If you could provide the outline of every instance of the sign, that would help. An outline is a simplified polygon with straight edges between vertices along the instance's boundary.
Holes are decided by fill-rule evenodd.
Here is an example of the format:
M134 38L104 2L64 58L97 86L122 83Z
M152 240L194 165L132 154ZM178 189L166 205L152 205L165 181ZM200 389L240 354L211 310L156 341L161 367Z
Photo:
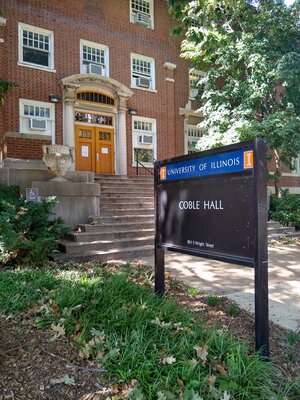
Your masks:
M266 146L263 140L257 140L241 143L207 151L156 162L155 167L156 228L155 247L155 291L159 294L164 293L164 250L175 251L196 256L218 260L255 268L255 288L256 348L262 350L263 355L268 357L268 326L267 223L267 191Z
M166 182L183 179L197 177L227 173L240 172L249 169L253 169L253 149L249 149L245 150L241 150L217 154L207 157L203 157L169 164L160 167L160 182L166 181Z
M84 157L89 157L89 147L87 146L82 145L81 148L81 156Z
M26 188L26 200L29 201L34 202L38 202L39 200L39 193L38 188Z

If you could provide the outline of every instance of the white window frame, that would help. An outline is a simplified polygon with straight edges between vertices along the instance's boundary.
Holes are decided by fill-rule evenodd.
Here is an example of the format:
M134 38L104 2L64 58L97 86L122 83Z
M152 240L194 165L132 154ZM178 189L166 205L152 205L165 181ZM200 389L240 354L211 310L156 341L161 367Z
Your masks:
M51 136L52 144L56 143L55 142L55 104L49 102L45 102L26 99L20 98L19 101L19 119L20 133L22 133L30 135ZM31 115L26 115L24 111L25 106L33 107L35 111L37 107L45 108L50 110L49 116ZM30 128L30 118L31 119L46 120L46 128L45 130Z
M91 62L91 64L95 64L100 65L104 68L104 73L101 75L104 76L109 77L109 47L98 43L89 41L82 39L80 41L80 72L83 73L87 73L84 68L83 51L83 46L85 46L89 47L93 49L100 50L104 52L104 63L99 63Z
M157 150L156 127L156 119L144 117L137 116L133 116L132 119L132 154L133 166L136 166L135 157L135 153L134 148L142 149L146 149L153 150L153 158L157 160ZM135 128L135 122L139 122L148 124L152 124L152 131ZM139 136L144 135L152 136L152 144L145 144L139 143ZM153 167L153 163L149 162L141 162L147 167ZM142 168L141 164L138 166Z
M154 29L154 4L153 0L129 0L130 14L130 21L131 23L144 26L149 29ZM140 3L140 8L144 7L143 6L143 3L148 3L149 5L149 12L146 12L142 10L138 10L134 7L132 7L133 3ZM137 17L136 19L136 14L141 14L139 15L143 18L140 19L143 21L146 19L142 16L149 17L150 21L149 25L148 26L145 22L139 22Z
M189 71L189 99L194 100L198 96L199 92L199 87L198 89L194 83L193 85L193 78L198 78L198 81L204 74L204 72L202 71L197 70L193 68L192 67Z
M299 153L298 157L293 159L293 164L295 169L294 169L293 173L297 175L300 175L300 155Z
M131 53L131 87L137 89L143 90L152 91L156 92L155 87L155 59L153 58L134 53ZM134 59L139 61L141 62L145 62L150 64L150 73L135 72L133 69L133 63ZM149 88L145 87L138 86L136 77L146 78L150 78L150 83Z
M194 151L190 151L190 153L189 152L189 142L197 142L203 134L203 130L196 125L189 124L187 125L186 144L185 143L186 150L186 154L190 154L191 153ZM200 150L195 150L195 152L199 151Z
M18 65L26 66L32 68L33 68L55 72L54 65L54 35L53 31L48 30L19 22L18 26L19 34L19 60ZM40 64L32 63L23 60L23 30L27 30L36 34L40 34L49 37L49 66L44 66Z

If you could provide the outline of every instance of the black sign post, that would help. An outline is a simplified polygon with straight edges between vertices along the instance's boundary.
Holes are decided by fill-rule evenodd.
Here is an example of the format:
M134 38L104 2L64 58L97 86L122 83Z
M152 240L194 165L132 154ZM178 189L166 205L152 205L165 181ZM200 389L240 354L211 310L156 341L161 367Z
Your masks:
M255 318L256 348L265 357L269 356L268 290L267 214L267 189L266 146L263 140L256 140L228 146L221 148L162 161L155 163L155 199L156 221L155 256L155 290L158 295L162 295L165 289L164 276L164 250L174 251L255 268Z

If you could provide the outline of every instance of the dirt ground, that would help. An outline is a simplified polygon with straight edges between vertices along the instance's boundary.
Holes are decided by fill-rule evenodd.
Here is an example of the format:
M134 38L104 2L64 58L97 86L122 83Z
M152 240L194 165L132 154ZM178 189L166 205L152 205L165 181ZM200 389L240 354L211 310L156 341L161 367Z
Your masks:
M50 341L53 332L46 329L39 329L35 327L34 316L24 313L16 317L0 315L0 400L51 399L97 400L117 397L126 398L124 387L112 384L102 385L101 381L102 369L81 359L75 347L67 337L61 337L55 341ZM188 295L186 290L181 287L173 288L168 278L169 285L168 296L175 297L183 304L193 307L195 313L199 313L208 325L215 325L220 329L225 329L229 331L236 337L247 341L250 349L254 350L254 319L253 315L234 306L235 316L230 316L228 312L231 302L225 297L219 298L219 303L215 306L208 306L205 295L201 294ZM300 376L300 344L292 349L293 363L285 339L288 331L270 322L270 351L271 359L283 369L287 378Z

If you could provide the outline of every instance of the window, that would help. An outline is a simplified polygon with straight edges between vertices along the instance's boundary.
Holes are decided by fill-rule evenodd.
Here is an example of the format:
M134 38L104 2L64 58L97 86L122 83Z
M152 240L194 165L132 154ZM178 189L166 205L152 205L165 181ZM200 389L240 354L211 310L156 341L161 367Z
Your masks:
M155 64L154 59L144 56L137 55L132 53L131 56L131 64L132 68L131 75L131 86L137 88L149 90L155 90Z
M52 141L54 144L55 136L55 108L54 104L43 102L34 101L32 100L20 99L19 103L20 111L20 131L21 133L50 136L52 137Z
M19 23L19 62L23 65L51 70L55 69L54 68L54 53L53 40L54 42L53 32L44 29L31 26Z
M156 120L148 118L140 117L133 117L132 120L133 154L134 166L137 160L141 162L146 166L153 166L153 160L156 159Z
M84 41L86 40L81 40L80 43L81 48L80 52L81 56L81 73L89 73L106 76L109 76L109 60L108 47L103 45L92 42Z
M133 23L145 26L146 27L153 29L154 27L154 19L153 0L130 0L130 21Z
M187 134L187 153L190 154L199 151L196 147L198 140L201 138L202 134L202 129L197 127L196 125L188 125Z
M198 95L199 93L198 83L200 78L203 76L203 72L195 70L196 69L190 69L189 74L189 97L194 100Z
M300 174L300 153L299 156L293 160L294 169L294 173L299 174Z

